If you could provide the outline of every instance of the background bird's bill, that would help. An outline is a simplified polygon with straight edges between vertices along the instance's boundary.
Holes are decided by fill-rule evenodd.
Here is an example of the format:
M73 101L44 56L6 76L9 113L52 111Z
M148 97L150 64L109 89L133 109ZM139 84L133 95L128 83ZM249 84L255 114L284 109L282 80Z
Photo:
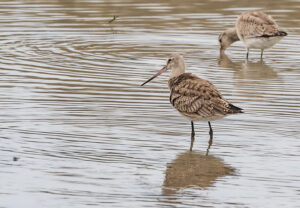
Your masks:
M168 71L167 70L167 66L164 66L162 69L157 72L157 74L156 74L152 77L142 84L140 85L142 86L149 82L164 72Z

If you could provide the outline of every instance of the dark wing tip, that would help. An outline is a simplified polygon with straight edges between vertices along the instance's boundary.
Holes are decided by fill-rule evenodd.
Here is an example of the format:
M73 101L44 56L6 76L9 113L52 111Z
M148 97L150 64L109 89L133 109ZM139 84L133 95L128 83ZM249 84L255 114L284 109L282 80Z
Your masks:
M278 36L276 37L281 36L286 36L289 34L287 32L283 31L279 31L271 35L267 34L265 34L257 37L264 37L265 38L274 37Z
M244 113L243 109L233 105L234 104L229 104L229 108L231 113L235 114L236 113Z
M280 36L287 36L289 34L287 32L283 31L279 31L278 34Z

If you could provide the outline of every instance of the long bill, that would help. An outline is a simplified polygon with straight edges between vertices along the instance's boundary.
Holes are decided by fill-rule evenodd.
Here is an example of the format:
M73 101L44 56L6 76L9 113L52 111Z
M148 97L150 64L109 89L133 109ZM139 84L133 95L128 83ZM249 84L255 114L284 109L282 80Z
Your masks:
M164 66L162 69L157 72L157 74L156 74L152 77L142 84L140 85L142 86L149 82L164 72L168 71L167 70L167 66Z
M220 47L220 53L221 55L225 54L225 48L224 47Z

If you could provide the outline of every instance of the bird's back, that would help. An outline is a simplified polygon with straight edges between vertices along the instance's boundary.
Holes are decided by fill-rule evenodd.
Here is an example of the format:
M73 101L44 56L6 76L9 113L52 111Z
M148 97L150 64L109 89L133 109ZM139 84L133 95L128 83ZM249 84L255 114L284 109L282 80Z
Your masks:
M279 27L273 18L269 15L268 15L261 11L246 11L239 16L236 23L236 27L238 35L241 40L250 39L248 38L265 37L282 36L284 35L281 30L279 32Z
M223 98L221 94L214 85L210 82L206 80L200 78L190 73L184 73L176 77L174 77L169 80L170 96L170 102L179 112L190 120L194 121L201 120L205 120L210 121L219 119L227 115L237 113L242 113L242 109L230 104L227 100Z

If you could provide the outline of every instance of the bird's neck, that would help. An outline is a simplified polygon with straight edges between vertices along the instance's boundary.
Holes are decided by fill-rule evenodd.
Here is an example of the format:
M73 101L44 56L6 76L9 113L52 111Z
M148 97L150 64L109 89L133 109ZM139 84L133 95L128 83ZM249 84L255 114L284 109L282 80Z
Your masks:
M230 28L226 30L226 33L231 44L235 42L240 40L238 36L237 31L235 27L231 28Z
M185 73L185 66L180 66L182 67L172 68L172 70L170 76L169 80L170 79L171 79L175 77L177 77L184 73Z

